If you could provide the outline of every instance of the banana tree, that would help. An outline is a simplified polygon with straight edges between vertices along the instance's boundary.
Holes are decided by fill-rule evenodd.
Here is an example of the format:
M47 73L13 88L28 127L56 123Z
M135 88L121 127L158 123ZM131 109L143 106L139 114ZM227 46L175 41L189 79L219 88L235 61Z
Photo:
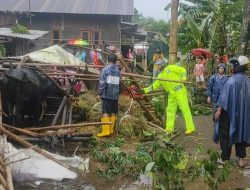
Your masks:
M237 42L239 38L239 31L240 19L242 14L243 0L206 0L185 0L192 4L183 3L180 5L181 9L180 15L186 20L186 25L183 27L187 27L191 33L191 35L185 30L183 36L185 35L189 38L193 36L194 43L189 43L195 45L198 47L205 46L206 48L221 52L228 51L233 48L234 49Z

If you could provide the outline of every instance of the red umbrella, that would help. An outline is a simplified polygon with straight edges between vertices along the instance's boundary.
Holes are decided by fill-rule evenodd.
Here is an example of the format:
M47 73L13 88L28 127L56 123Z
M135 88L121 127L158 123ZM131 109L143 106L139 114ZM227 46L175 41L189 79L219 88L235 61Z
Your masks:
M192 52L193 55L196 56L201 56L205 55L207 59L208 58L211 58L213 54L206 49L200 48L196 48L198 49L193 49Z

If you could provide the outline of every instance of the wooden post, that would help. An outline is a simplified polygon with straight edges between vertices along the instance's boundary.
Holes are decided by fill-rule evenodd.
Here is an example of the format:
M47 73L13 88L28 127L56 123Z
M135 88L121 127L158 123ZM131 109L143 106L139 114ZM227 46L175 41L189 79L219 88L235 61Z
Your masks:
M176 60L177 54L177 49L178 51L177 44L177 36L178 18L178 14L179 0L172 0L171 9L171 23L170 30L169 53L169 64L174 64Z

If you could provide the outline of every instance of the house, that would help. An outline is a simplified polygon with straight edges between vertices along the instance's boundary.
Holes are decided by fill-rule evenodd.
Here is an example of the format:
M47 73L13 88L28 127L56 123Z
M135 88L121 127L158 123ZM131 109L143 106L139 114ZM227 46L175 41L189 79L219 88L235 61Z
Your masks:
M113 45L121 49L121 21L130 21L134 11L134 0L8 0L10 1L0 0L0 12L25 13L26 16L17 16L18 22L32 30L50 31L42 37L29 43L29 47L32 48L32 51L42 49L52 45L66 43L71 39L82 39L89 42L90 46L95 47L99 46L103 48L104 44Z

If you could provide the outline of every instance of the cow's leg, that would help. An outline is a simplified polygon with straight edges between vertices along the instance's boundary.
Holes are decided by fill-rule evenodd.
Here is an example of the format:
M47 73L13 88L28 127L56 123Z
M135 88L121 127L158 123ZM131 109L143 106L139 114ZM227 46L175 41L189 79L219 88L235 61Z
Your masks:
M41 102L41 112L39 120L39 122L41 122L44 116L45 112L47 108L47 101L45 100Z
M16 104L18 105L14 105L13 114L14 112L14 122L15 124L20 123L22 123L24 118L22 112L24 104L21 102L21 103Z
M14 105L12 103L8 102L7 103L7 107L8 121L11 125L15 126L14 111Z

